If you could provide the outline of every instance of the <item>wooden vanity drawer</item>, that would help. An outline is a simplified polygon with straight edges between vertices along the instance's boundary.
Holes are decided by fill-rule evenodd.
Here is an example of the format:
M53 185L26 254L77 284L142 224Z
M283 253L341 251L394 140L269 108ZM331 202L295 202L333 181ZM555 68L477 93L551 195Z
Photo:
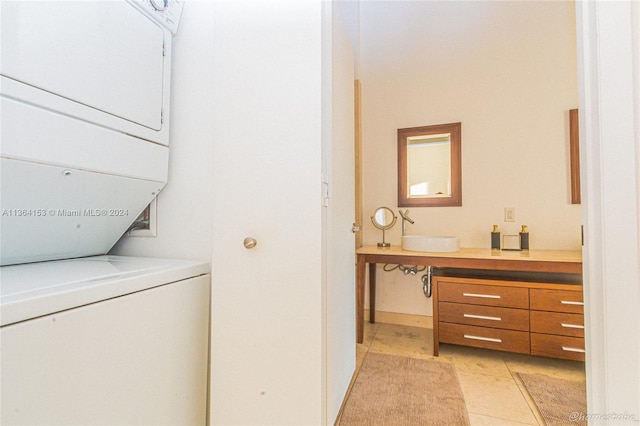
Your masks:
M584 310L583 297L582 291L557 290L551 289L530 289L531 310L550 311L558 312L577 313L582 314Z
M446 302L440 302L438 306L440 321L451 323L465 324L477 326L499 328L525 331L529 331L529 311L521 309L465 304Z
M455 282L443 281L438 281L438 297L439 301L454 302L459 303L507 307L529 309L529 289L520 287L513 287L473 284L463 284Z
M529 337L529 333L525 331L508 330L447 323L441 322L439 325L439 341L443 343L447 343L492 349L506 351L522 353L529 353L530 349Z
M584 351L585 347L583 338L531 333L531 354L536 355L580 361L585 361Z
M530 311L530 322L531 332L578 337L584 337L584 316L580 314L534 311Z

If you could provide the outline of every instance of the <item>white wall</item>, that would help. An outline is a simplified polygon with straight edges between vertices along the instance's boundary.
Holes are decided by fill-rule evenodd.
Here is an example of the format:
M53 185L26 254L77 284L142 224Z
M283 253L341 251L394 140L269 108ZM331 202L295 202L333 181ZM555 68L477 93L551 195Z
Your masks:
M585 296L585 328L588 413L593 414L589 424L637 424L640 417L640 253L640 93L640 6L636 1L615 2L580 2L578 18L580 65L580 115L582 194L585 231L584 266Z
M325 3L325 18L323 57L323 102L331 110L323 115L324 138L323 143L324 149L323 174L329 178L329 196L324 225L326 244L324 256L326 260L326 318L327 340L326 348L327 360L327 424L333 424L340 409L355 369L356 359L355 293L354 288L355 265L354 236L351 230L355 215L354 130L355 121L354 104L354 47L349 36L349 31L357 31L357 20L358 2Z
M355 361L353 257L351 262L330 257L346 245L334 246L332 225L340 223L338 188L331 191L326 217L322 204L322 171L333 176L332 141L338 135L348 134L354 120L331 120L333 109L348 103L352 115L353 56L344 60L341 49L332 54L331 6L318 1L299 2L219 1L214 4L214 116L214 210L212 274L211 424L332 424L351 377ZM347 252L353 256L353 238L348 224L342 231L347 237ZM249 251L243 247L242 240L248 236L256 238L257 246ZM351 89L346 96L335 87L346 77ZM322 163L323 148L328 149L327 164ZM353 130L347 139L349 148L353 146ZM352 273L344 279L343 266ZM353 209L353 194L347 201ZM337 71L342 79L332 77Z
M570 205L569 142L568 110L578 107L574 2L443 2L383 1L361 3L360 79L362 83L363 126L365 245L381 242L381 231L374 228L368 218L378 206L388 206L397 211L397 129L402 128L456 122L462 122L462 207L410 208L410 214L416 225L407 224L407 234L459 235L462 247L490 247L490 232L493 224L498 224L503 234L517 233L523 223L529 226L531 249L580 249L580 205ZM379 272L376 308L383 311L431 315L431 301L423 297L419 277L406 277L398 273ZM387 232L387 241L399 245L401 230L399 225ZM505 206L516 208L516 222L503 222Z
M157 237L123 237L112 250L112 254L138 256L193 259L210 261L212 250L212 214L215 195L211 189L214 176L213 163L213 106L212 101L214 67L211 53L213 45L213 4L208 2L189 1L184 8L179 30L173 41L173 62L172 67L170 149L168 184L157 198Z

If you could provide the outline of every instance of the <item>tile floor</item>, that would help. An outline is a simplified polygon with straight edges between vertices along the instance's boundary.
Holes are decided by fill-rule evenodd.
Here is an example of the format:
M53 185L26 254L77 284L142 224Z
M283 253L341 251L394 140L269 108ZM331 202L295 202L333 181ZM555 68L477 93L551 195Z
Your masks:
M371 324L365 321L365 335L363 344L357 344L357 369L359 369L368 353L375 352L420 358L433 359L454 364L456 369L472 425L545 425L525 391L519 378L515 373L520 372L537 373L579 381L585 381L584 363L494 351L441 344L439 357L433 357L432 329L411 326L382 323Z

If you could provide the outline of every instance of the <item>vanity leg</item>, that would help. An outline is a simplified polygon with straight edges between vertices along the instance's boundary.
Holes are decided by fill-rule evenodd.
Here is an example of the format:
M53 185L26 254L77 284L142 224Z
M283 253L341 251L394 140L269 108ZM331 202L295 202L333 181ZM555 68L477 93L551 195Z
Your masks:
M365 256L357 255L356 274L356 331L357 343L363 343L364 331L364 313L365 283L366 263L364 257Z
M370 317L369 322L373 324L375 321L375 309L376 303L375 305L376 291L376 263L369 263L369 291L370 299L369 304L370 302Z
M432 290L433 312L433 318L432 316L433 324L433 355L438 357L439 353L439 319L438 288L438 284L437 280L433 280L436 282L432 282Z

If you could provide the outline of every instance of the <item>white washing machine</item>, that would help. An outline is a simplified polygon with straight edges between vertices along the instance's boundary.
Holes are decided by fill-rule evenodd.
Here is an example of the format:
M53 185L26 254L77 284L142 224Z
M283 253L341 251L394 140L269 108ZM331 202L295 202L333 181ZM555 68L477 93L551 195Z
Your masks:
M79 424L140 425L145 424L202 425L206 423L210 284L209 265L205 262L108 256L98 256L0 267L0 346L1 350L0 371L1 425L42 425Z

